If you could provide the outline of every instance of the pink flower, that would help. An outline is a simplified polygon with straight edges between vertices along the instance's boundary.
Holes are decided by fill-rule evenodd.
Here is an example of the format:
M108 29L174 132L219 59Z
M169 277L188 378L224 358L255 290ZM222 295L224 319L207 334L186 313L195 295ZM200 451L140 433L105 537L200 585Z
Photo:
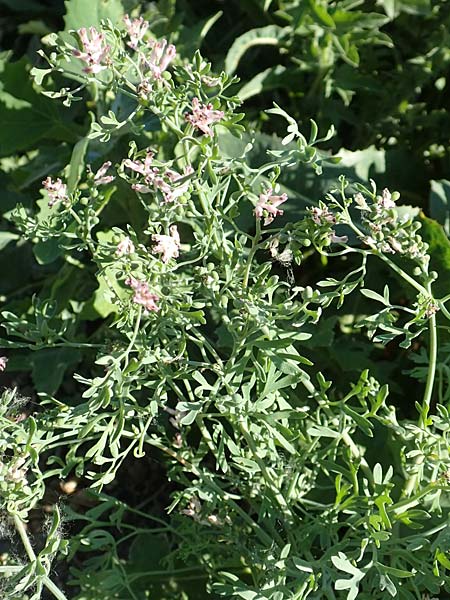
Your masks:
M326 208L313 207L310 211L311 212L311 216L314 222L319 225L325 223L335 223L336 219L334 215Z
M87 63L87 67L83 68L83 72L95 74L107 68L106 66L100 63L106 59L110 49L109 45L104 45L105 35L97 31L95 27L89 27L89 34L87 28L82 28L77 31L83 47L83 52L79 50L74 50L72 54Z
M125 159L123 162L123 166L128 168L147 177L153 178L154 174L158 172L152 165L154 154L152 151L147 151L146 158L145 156L144 162L140 161L133 161L129 159Z
M27 470L24 466L26 462L26 459L21 457L17 459L14 463L9 466L8 471L6 475L7 480L13 483L17 483L26 484L27 480L26 476Z
M56 203L61 202L68 202L67 187L59 178L54 181L48 176L42 183L50 198L48 204L49 207L53 207Z
M145 79L142 79L138 86L138 91L139 97L143 99L144 100L148 100L148 99L150 95L153 90L153 86L148 78L143 78Z
M0 356L0 372L4 371L6 368L8 360L8 358L4 356Z
M348 237L346 236L338 236L336 235L334 230L332 230L329 239L330 243L347 243L348 239Z
M142 55L142 60L150 70L155 79L161 79L162 74L168 67L176 55L176 50L175 46L171 44L167 46L167 40L164 39L159 42L155 40L149 40L148 45L152 50L149 58Z
M133 302L140 305L144 306L145 310L148 311L158 312L160 310L157 304L159 297L155 294L151 292L147 283L143 281L137 280L133 277L130 277L125 280L125 284L131 287L134 291Z
M382 192L382 197L378 196L377 198L378 204L379 207L385 209L394 208L396 205L394 201L392 199L391 194L387 188L385 188Z
M288 197L286 193L279 195L273 195L273 191L270 187L264 193L260 194L259 199L255 207L254 212L257 219L260 219L264 217L264 226L268 225L273 222L274 218L279 215L283 215L283 211L278 208L279 205L287 201Z
M130 40L127 45L133 49L136 49L139 43L144 36L150 24L142 17L131 20L127 13L123 18Z
M186 166L182 175L171 169L165 171L164 176L172 185L168 184L162 177L155 178L154 185L162 192L165 203L172 203L189 190L189 180L184 180L188 175L192 174L194 170L191 166Z
M186 120L205 134L212 138L213 132L209 125L221 120L224 116L224 111L214 110L212 104L210 103L206 105L200 105L198 98L194 97L192 101L192 114L185 115Z
M153 251L162 254L161 260L166 264L172 258L176 258L179 256L180 240L179 234L176 225L172 225L169 230L171 235L152 235L152 240L157 243L153 247Z
M190 182L187 176L193 173L193 168L190 166L185 167L183 175L171 169L167 169L163 172L157 167L153 167L153 161L154 153L148 150L144 161L138 160L125 159L122 163L124 167L128 168L143 176L144 180L140 182L133 183L131 187L136 191L144 194L159 191L163 196L165 203L171 203L188 191Z
M106 173L112 164L111 161L107 161L100 167L94 176L94 182L96 186L107 184L113 181L115 177L111 175L106 176Z
M130 238L127 236L117 245L116 254L117 256L121 256L130 254L134 252L135 251L135 247L133 243Z

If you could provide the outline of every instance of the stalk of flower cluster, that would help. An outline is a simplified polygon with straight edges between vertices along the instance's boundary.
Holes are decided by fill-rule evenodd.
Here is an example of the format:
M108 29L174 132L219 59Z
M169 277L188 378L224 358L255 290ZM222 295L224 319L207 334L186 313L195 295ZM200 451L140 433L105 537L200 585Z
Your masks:
M141 304L138 308L135 325L130 341L126 349L119 357L117 362L120 363L124 358L126 366L128 363L128 358L129 354L134 346L139 333L139 331L142 315L142 308Z
M426 432L428 415L431 403L435 379L436 371L438 347L437 330L436 315L432 314L429 319L429 333L428 370L421 412L419 419L419 427L421 430L419 434L419 443L422 441ZM404 496L409 497L416 487L419 477L419 470L425 459L424 454L419 454L416 459L415 464L416 469L410 476L406 482L404 489ZM431 283L428 283L428 290L431 297Z
M254 237L252 239L252 245L250 249L245 270L244 275L242 286L245 289L248 285L251 268L254 257L258 248L259 241L261 237L261 223L259 219L256 219L256 229Z
M375 248L371 247L370 253L375 255L385 262L394 271L421 294L427 298L429 295L428 290L397 265L387 256ZM366 235L354 224L347 207L343 211L346 218L345 222L356 234L360 239L364 239Z
M429 318L429 366L426 383L422 405L422 412L420 420L421 426L426 430L426 423L432 398L436 372L438 346L437 331L436 314L432 313ZM428 288L429 296L432 297L431 283L428 283L427 288Z
M20 537L26 552L31 562L34 563L37 559L36 555L28 537L25 527L22 521L18 515L13 515L13 520L17 531ZM44 585L54 596L58 600L68 600L64 593L45 575L42 579Z
M422 431L419 435L419 442L423 439L427 426L427 421L433 393L436 372L438 345L436 315L432 313L429 318L429 354L428 371L422 403L421 413L419 417L419 427ZM433 298L431 286L431 282L428 282L427 287L423 286L404 271L387 256L384 253L372 248L371 253L375 254L388 265L394 271L421 294L427 298ZM416 469L407 480L402 494L407 497L413 492L418 482L420 466L424 460L424 455L419 455L416 460L415 465ZM363 234L354 224L347 208L345 210L348 224L362 240Z

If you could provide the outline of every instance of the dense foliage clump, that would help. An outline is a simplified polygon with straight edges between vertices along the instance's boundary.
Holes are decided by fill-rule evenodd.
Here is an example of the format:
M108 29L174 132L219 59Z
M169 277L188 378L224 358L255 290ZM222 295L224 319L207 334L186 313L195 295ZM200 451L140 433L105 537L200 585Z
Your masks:
M145 6L113 0L68 0L63 24L46 14L43 2L30 2L39 20L23 23L12 3L0 63L0 157L3 194L0 237L2 334L0 364L3 388L0 415L2 550L0 566L2 597L20 600L47 598L89 600L233 598L260 599L446 598L450 591L449 496L450 474L449 349L449 183L443 178L448 160L447 116L441 109L448 70L446 2L340 2L257 0L230 4L212 15L210 3L160 2ZM428 32L425 49L413 44L410 29L419 26ZM223 38L213 41L220 24L230 24ZM410 175L401 174L407 154Z

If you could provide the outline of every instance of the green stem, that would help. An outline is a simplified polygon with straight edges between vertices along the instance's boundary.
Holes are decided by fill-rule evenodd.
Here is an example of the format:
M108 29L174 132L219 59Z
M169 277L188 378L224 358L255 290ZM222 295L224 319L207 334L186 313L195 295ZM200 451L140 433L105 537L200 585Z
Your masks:
M88 247L93 257L95 253L95 249L93 245L91 240L88 239L89 233L90 232L86 230L86 226L82 221L76 212L72 207L68 207L68 211L79 226L83 231L85 235L84 241Z
M254 459L258 465L267 484L284 513L288 518L292 519L292 513L284 497L277 487L264 462L258 455L257 448L245 420L242 417L239 421L239 426L243 436L247 443L252 453Z
M37 558L29 539L23 522L17 515L13 515L13 519L17 532L18 532L26 552L31 562L35 562ZM61 590L46 576L42 577L42 581L46 588L59 600L67 600L67 598Z
M432 398L436 372L438 345L436 318L436 314L431 314L429 321L429 365L427 377L419 420L419 426L421 430L419 437L418 444L422 441L426 432L429 411ZM415 463L416 469L406 482L404 490L404 496L409 497L415 488L419 477L419 473L420 465L424 462L425 456L422 454L417 457ZM430 282L427 287L429 295L432 296Z
M444 304L448 299L448 298L441 300L437 300L437 303L439 308L442 312L446 318L450 320L450 313L447 309Z
M433 392L433 388L435 379L437 362L438 342L437 336L436 315L432 314L429 319L429 367L422 405L422 411L420 419L420 425L425 429ZM431 289L431 284L428 284L428 291L430 296L432 296Z
M258 248L258 244L261 236L261 224L260 219L256 219L256 228L255 235L252 239L252 245L247 259L247 263L242 285L243 289L247 288L249 280L252 262Z
M68 600L64 593L51 581L48 577L44 577L43 582L45 586L54 596L58 600Z
M142 306L139 306L133 333L128 346L124 352L120 355L116 362L120 363L124 358L128 360L128 356L134 345L136 341L139 331L142 313Z
M148 444L158 448L179 462L186 469L187 469L207 485L211 486L223 499L226 502L232 507L255 533L262 543L266 546L271 547L274 541L272 537L262 529L260 525L254 521L250 515L245 512L224 490L211 479L206 477L202 472L191 463L186 460L171 449L165 446L159 440L146 436L146 441Z
M0 573L16 573L20 572L24 568L23 566L11 565L8 565L4 566L0 566Z
M369 482L373 484L373 474L371 469L369 465L357 446L353 441L351 437L348 432L344 432L341 436L342 441L346 444L350 451L352 456L358 461ZM312 398L317 396L317 391L314 386L310 379L303 378L301 382L306 389L311 394ZM324 407L325 410L331 418L332 413L328 407Z
M24 524L21 519L17 515L13 515L13 519L16 529L19 534L26 552L30 560L30 561L34 562L36 559L36 555L29 540Z
M439 488L434 482L429 484L424 488L415 494L414 496L405 498L396 503L389 507L387 507L387 511L396 514L400 514L410 509L417 505L422 498L431 492ZM411 479L412 479L416 476L414 474Z
M426 297L431 296L432 298L431 292L428 285L428 289L424 287L399 267L389 258L381 252L368 244L371 248L371 253L385 262L394 271L414 288ZM365 237L358 227L354 224L347 208L345 209L346 217L346 223L355 233L361 240Z

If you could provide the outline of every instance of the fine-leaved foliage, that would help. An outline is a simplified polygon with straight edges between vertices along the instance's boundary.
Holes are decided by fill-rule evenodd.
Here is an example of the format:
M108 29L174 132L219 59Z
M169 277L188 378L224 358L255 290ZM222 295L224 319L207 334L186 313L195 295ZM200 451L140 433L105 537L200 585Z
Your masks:
M285 129L283 139L257 136L241 111L232 73L215 73L199 52L181 55L169 39L157 38L148 20L122 14L120 2L103 3L104 13L83 14L81 2L67 2L66 31L46 36L37 66L3 60L0 100L10 118L1 151L6 191L0 236L2 268L14 259L17 271L2 286L2 329L0 369L12 379L0 402L1 502L3 529L10 539L0 567L3 598L26 600L52 595L60 600L217 598L270 599L422 599L450 594L449 522L450 436L448 342L449 326L448 262L447 181L434 182L431 209L447 230L411 206L402 206L400 194L376 185L363 165L353 170L326 150L335 129L322 132L313 120L303 129L291 112L276 104L266 112L268 119L279 119ZM335 28L339 14L311 1L305 26ZM358 27L343 38L330 33L330 43L349 62L357 60ZM300 172L323 182L321 195L306 197L290 184ZM256 44L248 33L226 58L232 72L245 48ZM363 31L381 25L372 14L354 17ZM385 3L385 20L394 18L405 3ZM374 32L365 42L387 43L382 35ZM274 24L262 31L271 44ZM50 518L35 517L43 506Z

